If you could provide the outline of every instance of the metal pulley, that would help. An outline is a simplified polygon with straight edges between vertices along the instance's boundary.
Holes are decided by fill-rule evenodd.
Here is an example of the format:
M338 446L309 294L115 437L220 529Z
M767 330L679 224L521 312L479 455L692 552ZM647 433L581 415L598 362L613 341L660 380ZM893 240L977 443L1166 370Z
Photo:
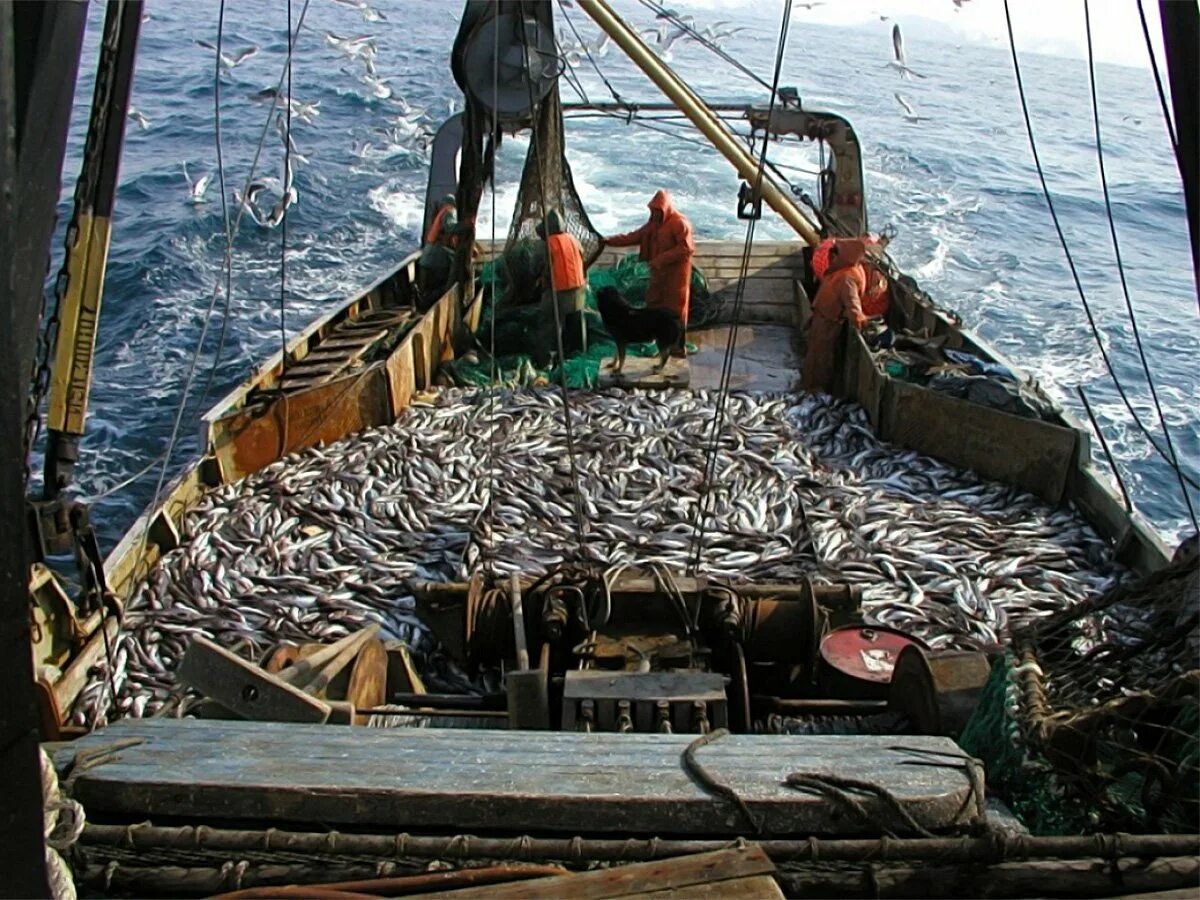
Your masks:
M455 73L463 90L479 108L493 111L501 124L509 127L530 122L536 104L548 94L563 69L563 63L557 54L552 18L547 4L497 4L493 15L481 14L469 34L456 47Z

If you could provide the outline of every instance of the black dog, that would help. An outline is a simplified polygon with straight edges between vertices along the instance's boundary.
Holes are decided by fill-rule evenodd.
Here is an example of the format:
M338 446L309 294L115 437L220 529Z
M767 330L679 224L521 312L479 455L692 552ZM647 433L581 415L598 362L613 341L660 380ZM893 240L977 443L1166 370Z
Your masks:
M681 318L673 311L661 307L633 308L616 288L607 285L598 291L597 298L598 308L605 327L613 338L617 346L616 356L611 366L615 374L619 374L623 367L627 345L655 341L659 350L659 362L654 371L658 372L663 369L672 350L683 349L685 333Z

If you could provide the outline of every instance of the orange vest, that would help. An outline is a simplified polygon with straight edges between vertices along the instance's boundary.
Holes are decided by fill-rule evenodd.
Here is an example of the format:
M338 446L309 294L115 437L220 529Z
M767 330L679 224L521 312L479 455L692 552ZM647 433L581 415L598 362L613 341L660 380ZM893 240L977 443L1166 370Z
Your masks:
M550 270L552 289L556 291L570 290L582 287L586 284L581 249L574 237L565 233L549 235L546 239Z
M442 231L443 221L447 213L455 208L447 204L445 204L440 207L431 223L425 238L426 245L437 243ZM452 235L445 243L449 246L453 246L458 242Z

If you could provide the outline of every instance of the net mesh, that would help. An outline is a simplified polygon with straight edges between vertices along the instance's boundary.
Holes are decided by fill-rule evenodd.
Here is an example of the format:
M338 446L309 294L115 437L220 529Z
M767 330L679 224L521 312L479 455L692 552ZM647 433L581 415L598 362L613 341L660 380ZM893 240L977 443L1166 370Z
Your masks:
M480 280L485 288L480 324L476 333L476 349L444 364L440 372L447 383L459 386L484 386L490 382L491 369L488 354L494 319L495 351L499 382L509 386L525 386L559 382L560 366L538 367L533 358L540 318L538 305L518 301L527 271L534 265L541 240L522 240L502 256L483 265ZM588 327L588 347L585 353L577 347L566 347L565 375L568 387L578 389L596 387L601 363L615 352L615 344L603 325L597 309L596 294L602 287L612 286L621 291L633 306L643 306L649 281L649 266L631 252L610 267L594 266L589 269L585 315ZM632 356L652 356L657 352L654 343L629 346L628 354ZM704 274L693 268L693 293L707 292Z
M543 220L548 210L543 208L543 197L546 207L559 210L563 222L563 231L572 234L580 243L585 266L590 266L598 257L602 248L600 233L594 228L578 195L566 155L563 115L557 83L539 106L522 174L518 196L506 245L506 252L528 242L538 242L536 228Z
M1200 822L1200 591L1194 553L1136 584L1115 588L1099 598L1013 634L1012 650L997 664L975 714L960 740L964 749L986 761L989 783L1036 834L1066 834L1093 831L1194 832Z

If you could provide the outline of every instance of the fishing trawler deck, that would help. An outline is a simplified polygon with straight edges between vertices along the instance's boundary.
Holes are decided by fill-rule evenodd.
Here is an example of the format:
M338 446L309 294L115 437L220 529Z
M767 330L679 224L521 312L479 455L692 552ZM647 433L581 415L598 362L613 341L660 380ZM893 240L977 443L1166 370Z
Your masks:
M595 367L603 340L535 369L528 322L516 371L501 368L494 327L505 302L533 311L541 297L500 300L497 262L550 227L548 180L569 224L600 251L592 274L640 264L600 242L570 182L555 73L533 70L529 51L554 40L520 5L469 4L454 53L469 118L451 120L431 163L429 200L441 178L476 207L500 133L535 130L508 242L446 244L452 275L431 290L429 258L418 253L302 331L202 418L201 457L158 496L91 578L96 606L84 618L46 569L32 585L41 729L65 792L86 810L87 877L104 890L205 890L314 880L313 867L333 863L380 876L424 858L615 863L724 848L722 860L691 858L689 874L625 872L567 889L589 896L717 896L725 886L693 871L740 859L748 879L835 842L834 855L872 865L897 837L913 860L952 854L982 883L1007 864L1008 838L1025 830L989 793L990 777L1028 776L1026 748L1081 771L1088 816L1138 795L1137 825L1184 827L1196 767L1159 774L1194 732L1195 673L1171 668L1197 624L1185 596L1195 579L1092 467L1089 434L1026 375L890 267L891 306L875 335L843 329L833 395L801 392L797 385L815 286L812 253L823 236L867 234L859 140L845 118L788 103L740 110L756 131L830 143L814 222L722 124L602 1L589 0L589 13L754 186L738 197L753 219L764 197L801 240L696 243L705 310L686 360L654 374L642 358L619 377ZM1133 675L1141 692L1081 673L1079 660L1136 645L1154 652ZM1159 835L1136 845L1167 860L1144 883L1174 886L1200 871L1190 843ZM1122 845L1072 848L1080 864L1105 855L1105 888L1122 874ZM1139 762L1132 778L1101 770L1097 734ZM975 390L938 391L928 370L971 369ZM502 38L522 58L501 104L498 49ZM780 896L771 879L741 885L749 896ZM1016 853L1049 855L1061 849L1020 838ZM46 809L66 808L46 770ZM770 847L726 846L730 839L771 837ZM570 361L585 362L582 383L567 386ZM813 866L789 886L811 894ZM1159 769L1139 766L1152 739ZM478 78L491 71L492 108ZM1037 789L1064 792L1054 773ZM985 751L1007 764L984 771Z

